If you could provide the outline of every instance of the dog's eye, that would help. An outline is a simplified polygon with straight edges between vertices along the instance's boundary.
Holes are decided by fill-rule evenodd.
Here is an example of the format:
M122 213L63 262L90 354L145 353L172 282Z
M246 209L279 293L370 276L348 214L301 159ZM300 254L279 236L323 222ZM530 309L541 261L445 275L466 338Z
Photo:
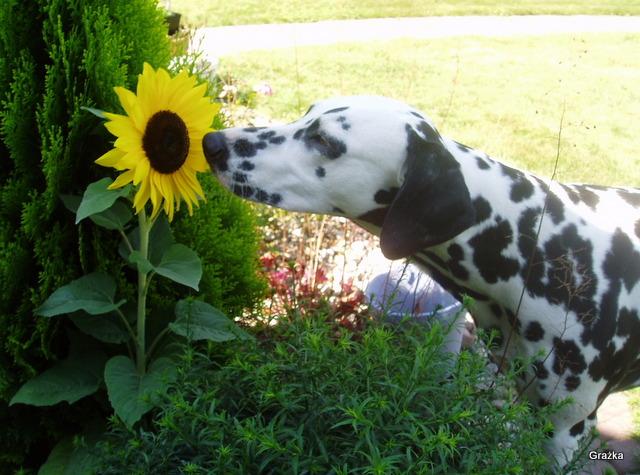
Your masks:
M335 138L319 133L315 133L306 138L307 145L314 148L322 155L328 158L333 159L337 158L345 152L346 150L345 144Z

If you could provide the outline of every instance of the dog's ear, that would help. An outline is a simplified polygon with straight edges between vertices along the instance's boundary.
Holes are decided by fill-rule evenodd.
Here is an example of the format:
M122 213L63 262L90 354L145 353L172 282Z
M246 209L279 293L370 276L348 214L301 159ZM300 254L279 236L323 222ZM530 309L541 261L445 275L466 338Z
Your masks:
M411 127L407 125L408 143L404 182L388 209L381 230L380 243L383 254L390 259L397 259L409 256L423 248L439 244L455 236L475 223L475 212L459 164L444 146L435 132L423 138Z

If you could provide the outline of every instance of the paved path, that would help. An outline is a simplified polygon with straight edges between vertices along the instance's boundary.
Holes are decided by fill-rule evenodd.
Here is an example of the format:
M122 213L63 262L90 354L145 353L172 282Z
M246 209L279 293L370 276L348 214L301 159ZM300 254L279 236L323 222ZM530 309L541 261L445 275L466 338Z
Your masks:
M356 20L323 21L312 23L250 25L200 28L196 33L194 41L209 57L214 58L250 50L284 48L309 45L323 45L341 42L362 42L378 40L387 40L407 37L421 39L468 35L496 36L543 35L558 33L630 32L640 33L640 16L542 16L471 16L449 17L393 18Z

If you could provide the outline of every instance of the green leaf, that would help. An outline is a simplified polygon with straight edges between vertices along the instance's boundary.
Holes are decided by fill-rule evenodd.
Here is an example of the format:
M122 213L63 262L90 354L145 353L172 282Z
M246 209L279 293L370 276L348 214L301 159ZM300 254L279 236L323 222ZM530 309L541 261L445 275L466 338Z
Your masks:
M76 355L60 362L55 366L26 382L11 399L10 405L20 403L38 406L50 406L65 401L71 404L84 397L96 392L100 386L102 379L102 374L107 355L98 350L94 351L80 355Z
M108 187L113 181L109 178L104 178L88 185L76 214L76 224L86 217L99 213L111 207L119 197L125 196L130 193L131 186L129 185L117 190L109 190Z
M114 302L116 284L113 278L103 273L97 272L82 277L58 289L36 310L36 314L46 317L50 317L82 310L92 315L102 314L112 312L122 305L125 301Z
M127 205L121 201L116 201L111 207L99 213L88 216L92 221L98 225L111 230L124 230L125 225L130 221L133 216L130 206Z
M142 377L137 371L133 361L128 357L120 355L112 358L106 363L104 377L110 402L115 412L124 422L128 427L132 427L141 417L155 406L153 399L157 393L166 390L167 384L175 379L177 372L174 362L168 358L159 358L151 363L147 372Z
M61 194L60 197L65 207L70 211L75 214L82 200L81 196Z
M170 330L177 334L193 340L207 340L219 342L227 341L235 339L246 339L251 337L242 330L232 321L221 312L207 303L201 301L187 300L182 300L177 303L175 311L177 317L176 321L169 324Z
M73 437L66 437L57 444L49 455L46 462L42 465L38 471L38 475L91 475L95 473L94 466L94 461L91 455L90 449L86 447L75 447Z
M95 338L100 341L108 343L118 344L128 341L130 337L129 333L122 323L120 317L114 313L103 315L97 315L93 316L78 312L71 316L71 320L82 332Z
M82 106L81 109L85 110L98 117L102 119L106 119L105 111L95 108Z
M145 259L140 251L134 250L129 256L128 260L137 267L140 272L147 273L155 269L153 265L146 259Z
M160 263L155 269L156 273L172 280L176 282L192 288L198 291L198 285L202 276L202 265L200 259L194 251L187 247L181 244L173 244L163 255Z

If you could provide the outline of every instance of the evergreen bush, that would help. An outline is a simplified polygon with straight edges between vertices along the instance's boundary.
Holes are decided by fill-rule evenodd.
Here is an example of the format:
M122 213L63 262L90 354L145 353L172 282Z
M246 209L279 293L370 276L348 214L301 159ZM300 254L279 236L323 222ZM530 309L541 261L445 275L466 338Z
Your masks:
M426 331L423 326L387 327L372 323L362 333L338 332L324 321L322 312L310 317L282 323L261 338L226 348L227 362L218 367L208 356L187 351L183 372L170 390L150 426L131 431L116 423L106 441L98 445L99 473L107 475L159 473L220 474L438 474L466 473L481 474L552 473L543 448L551 425L546 417L553 410L549 407L535 414L526 402L505 404L499 409L493 402L511 391L516 377L513 372L493 386L486 379L486 358L465 350L455 362L440 353L444 335L437 325Z
M19 385L51 365L52 361L66 357L70 328L60 321L34 317L33 311L52 291L85 273L102 269L118 276L120 289L126 290L131 275L116 255L115 237L87 221L75 226L74 216L63 207L59 194L78 194L107 171L92 162L109 148L110 137L99 120L81 108L86 105L117 112L119 105L113 86L134 87L144 61L155 67L168 65L171 50L162 13L153 0L3 0L0 5L0 154L3 165L0 169L0 355L0 473L20 466L37 467L49 453L53 443L63 435L76 432L84 421L98 419L104 415L104 404L87 398L70 408L65 404L39 409L18 405L6 407ZM255 245L251 214L244 205L219 197L212 184L206 186L213 195L196 213L196 217L175 226L183 241L208 260L204 299L224 310L239 311L240 306L252 304L261 288L256 276ZM213 253L206 232L226 233L226 225L239 231L223 235L232 251Z

